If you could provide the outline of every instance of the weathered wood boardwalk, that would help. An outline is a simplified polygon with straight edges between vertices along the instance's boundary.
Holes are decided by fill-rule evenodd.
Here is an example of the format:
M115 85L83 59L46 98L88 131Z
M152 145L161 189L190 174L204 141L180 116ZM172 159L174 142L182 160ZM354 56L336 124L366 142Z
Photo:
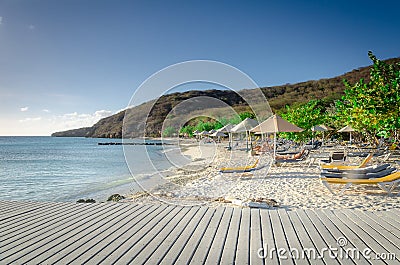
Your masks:
M0 264L190 264L400 264L400 210L380 212L364 212L353 210L300 210L292 211L231 208L185 207L165 205L140 205L124 203L99 203L91 204L20 202L0 201Z

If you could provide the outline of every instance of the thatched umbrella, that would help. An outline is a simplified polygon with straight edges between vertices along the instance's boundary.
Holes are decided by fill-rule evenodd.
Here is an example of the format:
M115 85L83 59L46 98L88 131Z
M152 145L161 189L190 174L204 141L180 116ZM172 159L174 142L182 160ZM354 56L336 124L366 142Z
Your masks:
M327 131L334 130L334 129L328 126L324 125L316 125L311 128L312 133L313 132L314 132L318 131L323 132L323 140L324 138L324 132ZM312 144L314 143L314 135L313 133Z
M249 150L248 145L248 136L251 129L258 125L258 123L256 120L249 118L247 118L232 128L231 131L233 133L237 133L246 132L246 149Z
M349 132L350 134L350 144L352 141L352 132L356 131L349 125L348 125L344 127L337 131L340 132Z
M209 134L209 132L205 131L201 131L203 132L199 133L199 135L204 136L208 136Z
M228 138L229 144L229 148L231 148L231 145L232 135L231 131L234 126L235 125L229 124L228 124L223 127L217 130L219 132L228 133L229 139Z
M209 136L216 137L218 137L218 141L220 141L220 137L225 137L228 135L220 131L215 131L214 133Z
M265 133L274 133L274 149L273 156L275 160L276 150L276 133L281 132L299 132L303 131L303 129L285 120L279 116L278 115L274 115L269 118L263 122L261 123L250 131L251 132L264 134Z

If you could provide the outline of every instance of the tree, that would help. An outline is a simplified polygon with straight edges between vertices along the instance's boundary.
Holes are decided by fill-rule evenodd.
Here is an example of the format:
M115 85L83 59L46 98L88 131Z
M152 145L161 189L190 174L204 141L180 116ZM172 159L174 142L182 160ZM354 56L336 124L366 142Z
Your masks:
M281 113L282 118L306 130L300 133L286 133L280 134L283 136L290 139L303 141L312 137L312 133L311 128L315 125L323 124L325 122L325 118L324 111L321 100L310 100L309 102L292 106L286 106L285 112Z
M177 132L175 128L171 126L167 127L166 127L163 132L162 135L164 137L170 137L175 136L173 135Z
M185 125L187 126L183 126L180 130L180 134L182 134L186 136L192 137L193 135L194 130L195 130L193 126L189 125Z
M255 119L255 117L254 113L250 112L243 112L239 113L239 116L242 121L246 119L247 118Z
M346 79L344 82L346 87L345 94L341 100L336 101L337 115L340 120L345 124L351 125L355 130L360 132L372 143L377 143L377 136L388 137L393 137L398 140L400 125L400 90L399 86L400 82L400 64L388 64L376 58L371 51L367 54L373 62L373 66L370 71L370 79L367 83L363 78L354 84L350 84Z

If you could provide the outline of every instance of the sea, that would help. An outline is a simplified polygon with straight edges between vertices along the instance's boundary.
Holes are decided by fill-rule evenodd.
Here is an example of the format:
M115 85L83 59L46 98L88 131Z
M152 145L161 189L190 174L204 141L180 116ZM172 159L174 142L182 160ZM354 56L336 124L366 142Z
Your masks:
M121 194L134 193L160 184L160 172L167 172L171 165L166 156L166 145L129 145L129 151L130 167L128 167L124 150L128 145L118 145L123 141L119 139L111 139L60 137L0 137L0 200L35 201L45 201L60 202L75 201L79 199L94 199L98 201L106 201L111 194ZM143 143L142 139L131 139L132 143ZM145 140L149 143L156 143L161 142L156 140ZM99 143L116 143L118 144L99 145Z

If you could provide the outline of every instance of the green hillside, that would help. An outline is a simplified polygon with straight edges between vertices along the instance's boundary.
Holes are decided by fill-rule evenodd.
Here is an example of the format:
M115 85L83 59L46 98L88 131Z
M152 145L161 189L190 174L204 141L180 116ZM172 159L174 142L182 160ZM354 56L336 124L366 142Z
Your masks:
M125 119L126 124L130 129L128 137L136 137L149 136L156 137L161 136L162 124L172 109L180 103L188 99L203 96L212 97L220 100L232 107L238 112L249 111L249 108L243 98L233 91L227 90L216 90L198 91L197 90L179 93L175 93L162 96L156 101L149 101L133 108L129 111L131 115ZM271 108L274 112L279 111L287 105L292 105L298 103L305 103L312 99L324 99L325 103L329 104L338 99L343 95L345 88L343 81L345 79L352 83L356 82L363 78L368 81L371 66L360 68L336 77L285 85L270 87L263 87L261 89L268 101ZM125 111L122 111L114 115L104 118L91 127L54 133L52 136L65 137L77 137L122 138L122 126L124 119ZM227 111L217 106L211 106L207 110L211 116L223 115ZM195 109L185 109L187 117L202 115ZM390 64L400 62L400 58L395 58L384 61ZM254 89L245 90L246 95L250 95L254 93ZM147 113L151 114L147 118Z

